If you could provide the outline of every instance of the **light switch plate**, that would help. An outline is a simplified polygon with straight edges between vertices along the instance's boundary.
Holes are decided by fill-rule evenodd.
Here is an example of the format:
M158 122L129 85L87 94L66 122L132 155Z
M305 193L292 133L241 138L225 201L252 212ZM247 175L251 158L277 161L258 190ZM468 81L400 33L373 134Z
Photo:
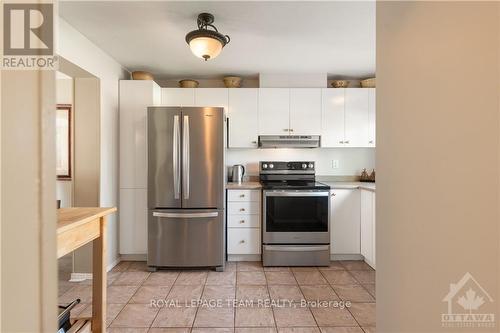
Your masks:
M338 169L339 167L339 160L332 160L332 168L334 169Z

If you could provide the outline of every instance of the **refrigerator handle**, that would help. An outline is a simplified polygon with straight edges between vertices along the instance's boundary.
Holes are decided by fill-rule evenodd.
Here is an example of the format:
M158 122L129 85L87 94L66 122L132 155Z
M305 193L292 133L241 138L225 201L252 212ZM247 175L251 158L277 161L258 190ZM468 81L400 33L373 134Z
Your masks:
M203 218L214 217L218 217L219 213L217 212L212 212L192 213L171 213L153 212L153 216L155 217L172 218Z
M179 165L180 145L180 135L179 120L179 116L175 114L174 118L173 139L173 174L174 196L175 200L180 198L180 184L181 170Z
M190 164L190 140L189 142L190 135L189 120L189 116L184 115L183 124L183 189L184 199L189 199L190 193Z

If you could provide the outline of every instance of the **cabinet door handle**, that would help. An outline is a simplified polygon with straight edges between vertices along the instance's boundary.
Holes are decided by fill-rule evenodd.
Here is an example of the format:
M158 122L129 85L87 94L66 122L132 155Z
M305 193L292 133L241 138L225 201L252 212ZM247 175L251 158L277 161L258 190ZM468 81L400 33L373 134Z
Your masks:
M240 198L244 198L245 196L245 194L241 194L240 197Z
M243 212L245 211L245 208L240 208L240 211Z
M331 194L332 198L333 197L337 195L334 193Z
M369 143L372 144L373 144L373 140L370 140Z
M253 141L250 143L254 144L257 144L257 141Z
M294 130L295 129L290 129L290 132L293 132Z
M349 140L348 140L343 143L349 144Z
M245 222L245 220L240 220L240 224L246 223Z
M345 142L343 141L339 141L340 144L343 144Z
M245 240L241 240L240 242L241 244L245 243Z
M283 131L288 132L290 130L288 129L283 129Z

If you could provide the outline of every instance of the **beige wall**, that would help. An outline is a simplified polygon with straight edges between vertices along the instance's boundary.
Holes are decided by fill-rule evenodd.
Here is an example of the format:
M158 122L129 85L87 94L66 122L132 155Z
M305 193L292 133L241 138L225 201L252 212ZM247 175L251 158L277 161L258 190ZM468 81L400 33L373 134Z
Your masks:
M107 54L61 18L58 18L58 37L57 52L63 59L64 63L70 62L81 68L83 72L88 73L100 80L100 99L99 103L100 109L100 143L98 148L100 152L100 174L99 205L107 207L112 206L118 206L118 81L129 77L129 73L118 63ZM109 216L107 231L108 253L108 264L113 265L118 259L118 228L117 213ZM77 74L71 76L81 76Z
M499 183L499 53L498 3L430 2L377 2L377 213L377 332L457 332L456 328L441 328L441 313L447 313L447 304L441 301L449 291L449 284L458 282L466 272L470 272L494 299L498 295L499 243L498 221ZM498 298L494 303L481 306L481 313L497 312ZM497 332L498 328L490 329L460 329L460 332Z
M23 71L4 71L0 72L1 90L1 248L1 309L0 332L56 332L56 308L57 290L56 262L55 147L55 85L54 72L25 70Z
M75 78L74 82L75 88L74 102L75 104L75 121L74 142L75 152L74 161L73 198L74 206L79 207L100 206L100 112L100 83L98 78ZM81 273L87 273L92 271L92 244L89 244L74 252L74 263L73 261L74 272Z

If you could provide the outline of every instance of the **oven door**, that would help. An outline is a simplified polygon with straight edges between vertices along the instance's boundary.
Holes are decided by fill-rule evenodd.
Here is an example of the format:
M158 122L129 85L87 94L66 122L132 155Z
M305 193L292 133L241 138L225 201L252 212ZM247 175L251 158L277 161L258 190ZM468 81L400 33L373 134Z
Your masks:
M264 223L263 244L329 244L330 240L329 229L330 231L330 196L329 191L307 190L265 190L263 204L263 219Z

